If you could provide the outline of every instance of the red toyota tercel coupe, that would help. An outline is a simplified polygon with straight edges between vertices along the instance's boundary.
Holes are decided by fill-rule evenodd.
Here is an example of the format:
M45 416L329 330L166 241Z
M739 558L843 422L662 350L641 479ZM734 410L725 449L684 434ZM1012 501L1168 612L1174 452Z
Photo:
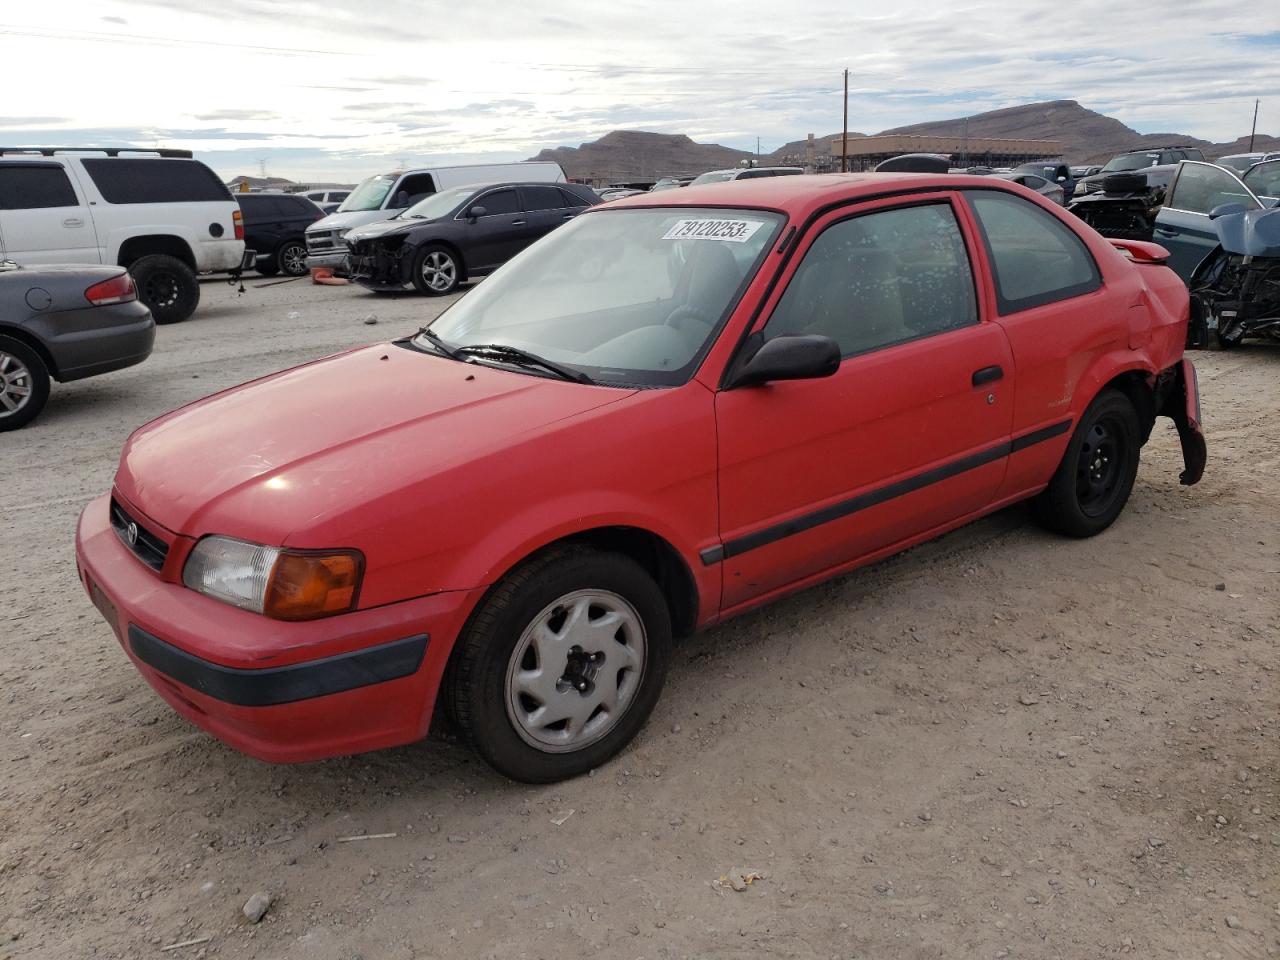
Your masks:
M273 761L301 761L406 743L424 737L436 707L447 708L488 763L519 781L554 781L600 765L633 738L657 703L674 638L912 545L1027 497L1046 526L1077 538L1106 530L1124 507L1156 416L1171 417L1182 437L1186 484L1198 481L1206 461L1193 368L1183 357L1189 295L1154 244L1107 240L1047 201L1007 181L961 176L878 174L746 180L632 198L589 211L522 253L415 336L322 359L195 402L142 427L127 441L112 491L84 509L76 540L81 580L142 675L180 714L247 754Z

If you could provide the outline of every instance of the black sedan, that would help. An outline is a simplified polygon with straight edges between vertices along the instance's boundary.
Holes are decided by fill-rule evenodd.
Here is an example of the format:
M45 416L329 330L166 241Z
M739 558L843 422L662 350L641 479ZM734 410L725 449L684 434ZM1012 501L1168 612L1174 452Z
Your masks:
M542 236L601 201L589 187L571 183L505 183L457 187L433 194L392 219L352 229L345 237L349 250L348 269L351 279L373 290L399 290L409 283L425 295L443 295L455 291L457 284L492 272Z
M120 267L65 265L22 267L11 261L0 261L0 432L17 429L32 421L47 403L51 380L66 382L117 370L143 361L151 354L156 327L149 309L138 300L132 276Z

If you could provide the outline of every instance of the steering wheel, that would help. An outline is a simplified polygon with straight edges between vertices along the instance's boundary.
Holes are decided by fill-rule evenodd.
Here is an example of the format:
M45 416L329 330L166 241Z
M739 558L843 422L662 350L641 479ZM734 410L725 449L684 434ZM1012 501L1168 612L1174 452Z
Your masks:
M697 307L689 304L685 304L675 308L664 321L664 325L677 330L682 330L686 320L693 320L709 328L714 323L704 311Z

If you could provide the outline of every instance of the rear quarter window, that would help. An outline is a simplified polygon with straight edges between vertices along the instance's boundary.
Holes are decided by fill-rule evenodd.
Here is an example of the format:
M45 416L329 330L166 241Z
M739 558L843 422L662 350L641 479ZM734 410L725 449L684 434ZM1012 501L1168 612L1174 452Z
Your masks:
M1067 226L1029 200L993 190L974 190L965 192L977 218L992 266L999 314L1004 315L1085 294L1101 287L1101 278L1096 263L1082 240Z
M210 169L198 161L161 158L98 158L86 157L81 162L105 200L110 203L123 204L225 201L232 199L230 192Z

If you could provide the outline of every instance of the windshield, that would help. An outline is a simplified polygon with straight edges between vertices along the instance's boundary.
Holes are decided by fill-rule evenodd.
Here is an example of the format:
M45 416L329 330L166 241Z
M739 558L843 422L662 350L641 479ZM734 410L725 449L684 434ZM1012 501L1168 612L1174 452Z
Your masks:
M381 175L367 178L357 186L340 206L337 212L371 211L379 209L397 179L396 175Z
M1280 159L1256 164L1251 167L1242 179L1256 196L1269 198L1280 197Z
M716 182L720 182L733 180L736 175L736 171L715 171L702 174L693 180L690 185L697 185Z
M1150 166L1156 165L1160 158L1159 152L1150 152L1125 155L1111 159L1102 169L1102 173L1138 170Z
M433 194L401 213L398 217L408 219L437 219L450 213L468 197L476 192L476 187L473 185L449 189Z
M608 385L679 385L690 377L761 262L784 221L780 215L763 211L684 208L602 210L581 216L525 250L431 323L430 330L452 347L487 344L516 346ZM415 342L426 349L435 349L429 339L420 334Z

